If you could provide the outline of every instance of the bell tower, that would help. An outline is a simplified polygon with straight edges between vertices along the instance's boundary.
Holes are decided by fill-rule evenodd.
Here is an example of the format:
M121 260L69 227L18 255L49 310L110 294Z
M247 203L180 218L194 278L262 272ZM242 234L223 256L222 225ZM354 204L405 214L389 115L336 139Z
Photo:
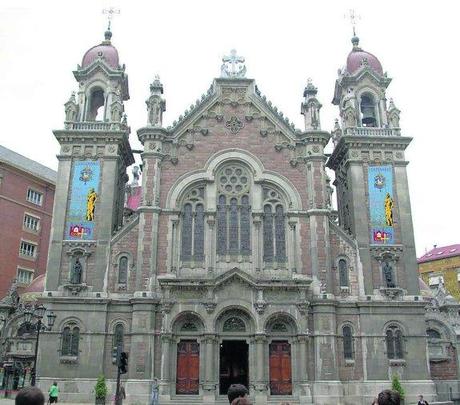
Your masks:
M109 28L105 33L105 40L88 50L84 55L81 63L73 73L79 87L77 94L73 93L65 106L65 118L64 129L53 131L61 147L58 157L59 161L51 243L49 253L46 289L53 295L77 295L84 291L89 294L103 292L107 261L107 249L112 236L122 224L125 188L128 177L125 169L135 162L128 140L130 129L127 125L124 109L124 102L129 99L128 78L125 72L125 66L120 66L118 52L111 42L112 33Z
M378 291L398 294L406 292L410 295L417 295L419 291L417 266L406 167L408 163L405 159L404 152L411 141L409 137L402 136L399 121L400 112L391 100L387 107L386 91L391 80L384 71L377 57L361 48L358 37L354 36L352 40L353 47L348 56L345 67L339 70L334 93L333 104L338 106L341 119L336 121L333 132L334 150L326 165L335 172L340 226L357 240L364 276L364 290L366 295L374 294Z

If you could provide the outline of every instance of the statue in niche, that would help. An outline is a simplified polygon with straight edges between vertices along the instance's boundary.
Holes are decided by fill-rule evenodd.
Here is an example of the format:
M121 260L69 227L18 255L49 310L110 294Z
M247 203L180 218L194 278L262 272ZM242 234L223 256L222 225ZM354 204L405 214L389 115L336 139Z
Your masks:
M72 267L70 277L70 283L73 284L81 284L82 274L83 268L79 258L77 257Z
M356 112L355 108L350 106L350 107L345 110L344 113L344 117L345 125L347 128L354 127L357 125Z
M396 286L394 281L392 265L387 261L385 261L382 267L383 274L385 283L387 288L395 288Z

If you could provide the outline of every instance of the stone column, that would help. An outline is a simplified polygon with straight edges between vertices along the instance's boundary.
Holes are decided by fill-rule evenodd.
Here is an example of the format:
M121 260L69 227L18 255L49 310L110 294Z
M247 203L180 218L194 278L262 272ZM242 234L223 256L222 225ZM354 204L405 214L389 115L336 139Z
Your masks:
M172 341L172 334L162 334L161 339L161 347L162 351L161 360L161 370L160 393L161 396L170 396L170 371L171 365L170 352Z
M307 354L308 335L302 334L297 336L297 341L299 357L297 362L298 374L298 390L299 398L301 403L312 403L312 400L310 386L308 382Z
M260 271L263 267L262 248L260 243L261 237L261 230L260 232L261 224L261 216L257 214L253 216L253 228L254 230L252 235L253 237L252 243L253 245L253 258L256 271Z
M266 335L262 333L257 333L254 338L255 349L256 359L256 368L254 390L255 388L255 404L257 405L266 404L268 391L267 390L267 382L265 376L265 371L268 367L265 354L266 350L266 344L267 340Z
M214 364L217 364L216 360L214 356L216 337L214 334L205 334L202 341L205 345L205 359L203 393L203 403L214 403L215 399L216 392L216 388L215 369Z
M207 217L207 225L208 229L205 235L206 238L205 249L208 249L205 256L206 260L206 266L208 273L213 273L215 268L216 262L216 250L215 241L216 237L215 232L215 213L210 213Z

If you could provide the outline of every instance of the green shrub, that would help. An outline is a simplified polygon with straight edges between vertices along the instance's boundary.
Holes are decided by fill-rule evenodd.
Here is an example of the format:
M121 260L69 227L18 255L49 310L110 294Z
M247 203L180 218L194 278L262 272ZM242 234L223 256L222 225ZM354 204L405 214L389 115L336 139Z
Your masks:
M100 375L97 380L97 382L95 386L95 396L100 399L105 398L107 395L107 387L104 375Z
M403 399L405 398L405 392L403 388L400 383L398 375L394 374L392 377L392 389L396 391L400 394L400 398Z

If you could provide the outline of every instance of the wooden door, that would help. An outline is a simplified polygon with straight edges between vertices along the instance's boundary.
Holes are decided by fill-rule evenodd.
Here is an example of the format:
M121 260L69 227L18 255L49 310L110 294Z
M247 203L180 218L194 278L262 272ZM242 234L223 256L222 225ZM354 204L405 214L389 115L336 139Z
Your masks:
M269 349L270 386L271 395L292 395L291 352L289 342L275 341L270 344Z
M199 343L194 340L182 340L178 343L177 352L177 368L176 391L177 394L189 394L187 395L199 394Z

